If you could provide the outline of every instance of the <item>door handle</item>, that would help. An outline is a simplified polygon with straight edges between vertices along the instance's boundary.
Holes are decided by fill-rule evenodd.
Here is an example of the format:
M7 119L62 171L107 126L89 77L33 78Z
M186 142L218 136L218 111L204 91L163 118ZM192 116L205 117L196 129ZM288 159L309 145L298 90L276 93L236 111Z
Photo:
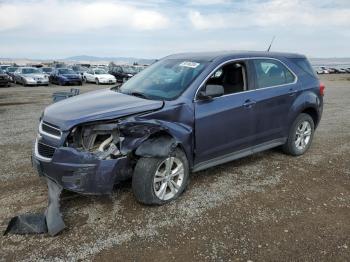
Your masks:
M243 105L243 106L247 108L251 108L255 103L256 105L256 101L248 99L248 100L245 101Z
M298 91L293 88L290 88L289 90L289 94L290 96L294 96L297 92Z

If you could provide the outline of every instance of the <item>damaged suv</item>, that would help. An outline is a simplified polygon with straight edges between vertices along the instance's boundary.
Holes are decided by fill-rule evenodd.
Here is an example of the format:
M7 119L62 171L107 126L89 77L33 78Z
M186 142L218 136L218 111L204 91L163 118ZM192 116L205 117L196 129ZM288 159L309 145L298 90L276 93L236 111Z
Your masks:
M172 55L164 58L150 66L119 87L95 91L67 99L49 106L44 111L40 119L39 129L33 152L33 163L40 175L48 177L66 189L85 194L110 194L118 181L132 178L132 189L137 200L146 204L163 204L177 198L185 189L189 181L190 173L198 171L274 147L281 146L286 153L296 156L305 153L311 145L314 133L322 115L324 86L319 81L305 56L296 54L261 52L219 52L217 53L196 53Z

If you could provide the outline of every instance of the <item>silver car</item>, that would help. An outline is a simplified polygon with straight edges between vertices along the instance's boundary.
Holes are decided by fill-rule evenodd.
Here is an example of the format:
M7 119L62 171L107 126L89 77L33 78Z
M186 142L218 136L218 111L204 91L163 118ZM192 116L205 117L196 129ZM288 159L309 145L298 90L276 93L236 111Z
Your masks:
M37 68L31 67L21 67L16 70L14 74L14 80L13 78L14 83L18 83L23 85L24 86L49 85L49 79L47 75Z

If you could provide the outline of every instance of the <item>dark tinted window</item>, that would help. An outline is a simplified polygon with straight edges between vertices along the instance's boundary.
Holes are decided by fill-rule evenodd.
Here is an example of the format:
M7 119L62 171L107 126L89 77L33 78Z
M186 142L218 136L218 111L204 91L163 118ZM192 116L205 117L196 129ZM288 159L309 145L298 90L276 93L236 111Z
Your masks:
M245 64L240 62L230 63L225 65L214 72L208 80L207 79L206 85L219 85L223 86L224 90L224 94L228 94L241 92L247 90L246 83L246 78L245 74L246 70L245 68Z
M257 77L257 88L271 87L274 86L286 84L295 82L295 77L289 70L289 69L280 62L276 60L268 59L259 59L254 61L254 65Z
M311 75L312 76L316 77L316 74L312 67L307 59L303 58L292 58L291 60L300 68L305 72Z

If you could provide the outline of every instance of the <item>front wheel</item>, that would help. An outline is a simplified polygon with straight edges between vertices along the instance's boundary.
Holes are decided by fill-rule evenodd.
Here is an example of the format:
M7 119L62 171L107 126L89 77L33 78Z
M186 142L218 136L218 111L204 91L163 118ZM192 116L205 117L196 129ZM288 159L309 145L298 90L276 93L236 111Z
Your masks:
M295 120L292 125L291 130L290 128L289 135L287 141L283 147L284 152L291 155L296 156L304 154L308 150L311 145L314 133L314 122L311 116L302 112Z
M98 86L100 83L98 78L96 78L95 81Z
M189 168L186 156L181 149L177 148L170 156L161 158L154 158L144 157L139 159L136 165L132 181L132 187L134 195L139 202L149 205L162 205L175 199L183 193L189 181Z

